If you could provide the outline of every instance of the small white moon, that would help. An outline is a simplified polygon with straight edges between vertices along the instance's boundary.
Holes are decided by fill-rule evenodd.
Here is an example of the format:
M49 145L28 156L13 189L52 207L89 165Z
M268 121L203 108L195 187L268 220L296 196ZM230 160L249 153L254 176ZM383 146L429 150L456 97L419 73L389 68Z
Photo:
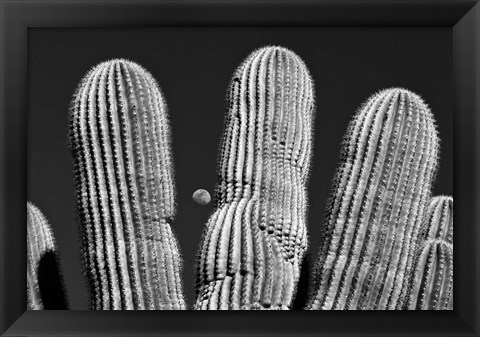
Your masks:
M192 196L193 201L200 205L206 205L210 203L211 199L211 197L208 191L204 189L199 189L195 191Z

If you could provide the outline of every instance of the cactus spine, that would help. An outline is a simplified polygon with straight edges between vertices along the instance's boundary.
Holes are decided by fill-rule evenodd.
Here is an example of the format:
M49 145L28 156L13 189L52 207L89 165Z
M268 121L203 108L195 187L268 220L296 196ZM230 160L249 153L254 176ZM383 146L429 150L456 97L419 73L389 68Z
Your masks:
M314 102L312 82L304 62L292 51L279 47L266 47L253 52L236 71L230 86L226 123L218 165L218 178L215 210L208 221L201 246L197 274L197 294L196 309L288 309L292 302L299 276L299 270L307 246L306 213L307 200L306 185L309 170L312 142L312 127Z
M360 109L349 126L344 141L340 164L334 180L331 199L329 203L324 243L321 250L315 275L315 285L307 309L396 309L402 302L401 294L405 292L411 272L422 219L430 193L430 188L436 168L439 143L432 114L420 97L406 89L392 88L373 95Z
M152 75L139 65L125 60L112 60L97 65L84 77L75 94L70 115L70 144L74 161L78 212L80 217L84 265L90 291L92 309L144 309L148 310L169 309L185 309L181 278L181 259L177 242L170 227L174 214L174 193L173 170L170 148L170 129L167 119L167 108L159 87Z
M408 309L433 310L453 310L453 245L441 239L428 239L423 244L420 250L414 273L414 281L411 286L411 291Z
M27 309L32 310L55 309L68 309L66 295L64 291L63 279L59 267L57 256L57 250L53 234L50 226L46 218L36 206L27 201Z

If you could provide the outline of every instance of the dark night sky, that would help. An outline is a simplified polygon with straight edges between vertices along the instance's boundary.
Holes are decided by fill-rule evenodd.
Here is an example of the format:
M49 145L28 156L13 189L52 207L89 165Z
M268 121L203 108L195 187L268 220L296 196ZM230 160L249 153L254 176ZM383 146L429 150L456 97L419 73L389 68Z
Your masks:
M69 104L77 84L91 66L111 58L127 58L144 66L154 75L164 92L170 114L177 195L177 216L173 227L178 237L184 260L184 283L188 302L193 304L195 259L203 227L212 210L212 205L201 206L194 203L190 197L197 188L205 188L213 194L216 179L216 160L224 119L226 90L234 70L251 51L265 45L281 45L295 51L307 64L315 82L316 96L315 144L309 188L309 211L310 253L315 257L319 247L326 201L338 160L340 144L350 118L362 102L375 91L392 86L403 86L421 95L431 108L435 117L442 142L440 167L434 187L434 194L453 194L453 114L452 33L450 28L353 28L301 27L294 28L272 27L194 27L186 28L167 27L143 29L57 29L39 28L29 29L28 73L29 89L28 172L28 198L42 210L52 225L58 243L71 309L87 309L87 294L80 261L78 227L75 211L72 162L67 146L67 122Z

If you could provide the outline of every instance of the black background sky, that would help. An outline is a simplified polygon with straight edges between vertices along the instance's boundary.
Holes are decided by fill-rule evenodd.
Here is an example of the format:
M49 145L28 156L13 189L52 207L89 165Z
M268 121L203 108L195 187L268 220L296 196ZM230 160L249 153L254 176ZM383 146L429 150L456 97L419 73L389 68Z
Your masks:
M28 198L42 210L52 225L57 241L71 309L88 309L88 297L80 261L78 225L75 210L72 161L67 145L67 125L69 105L76 86L90 67L110 58L127 58L142 65L153 74L162 88L169 108L177 195L177 214L174 226L184 258L184 285L189 305L194 301L194 275L196 256L203 227L212 211L212 204L203 207L194 203L190 197L197 188L205 188L213 194L216 181L216 161L224 120L226 90L234 70L251 51L265 45L281 45L295 51L306 63L315 82L316 98L315 142L309 189L308 227L310 235L310 254L314 259L319 247L325 206L338 160L340 144L350 118L362 102L378 90L392 86L405 87L421 95L431 108L435 117L442 142L440 167L434 187L434 194L453 194L453 114L452 33L450 28L416 28L240 27L159 27L128 29L76 29L30 28L28 32L28 81L29 85L28 146ZM305 285L302 281L301 292L305 293Z

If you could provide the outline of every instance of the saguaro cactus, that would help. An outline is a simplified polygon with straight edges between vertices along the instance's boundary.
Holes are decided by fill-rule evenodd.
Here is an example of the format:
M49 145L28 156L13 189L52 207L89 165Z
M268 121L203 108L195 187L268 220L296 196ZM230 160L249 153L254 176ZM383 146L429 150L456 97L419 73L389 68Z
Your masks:
M435 310L453 310L453 246L444 240L440 239L428 239L423 244L420 250L416 263L414 274L414 280L411 286L411 291L408 305L408 309Z
M445 241L448 243L453 244L453 198L450 196L437 196L432 198L426 212L424 224L425 228L421 239L425 240L430 239L440 239Z
M50 226L46 218L36 206L27 201L27 300L27 309L32 310L55 309L68 309L67 299L58 261L58 255L53 234Z
M306 185L309 170L312 140L312 127L314 103L312 82L304 62L292 51L279 47L266 47L253 52L235 72L230 87L226 122L218 165L218 181L215 195L216 203L215 209L206 226L198 264L196 309L288 309L292 302L299 276L299 269L307 246L306 213L307 200Z
M124 60L112 60L97 65L85 77L75 93L70 115L70 139L74 162L78 212L80 217L84 264L91 295L91 309L185 309L181 278L181 259L177 243L170 227L174 214L174 183L166 105L158 85L150 73L137 64Z
M335 176L326 224L325 239L316 268L314 288L307 309L394 309L401 305L401 295L407 286L412 267L422 219L430 193L430 188L436 168L439 143L432 114L420 97L406 89L392 88L373 95L360 109L349 126L344 141L340 165Z

